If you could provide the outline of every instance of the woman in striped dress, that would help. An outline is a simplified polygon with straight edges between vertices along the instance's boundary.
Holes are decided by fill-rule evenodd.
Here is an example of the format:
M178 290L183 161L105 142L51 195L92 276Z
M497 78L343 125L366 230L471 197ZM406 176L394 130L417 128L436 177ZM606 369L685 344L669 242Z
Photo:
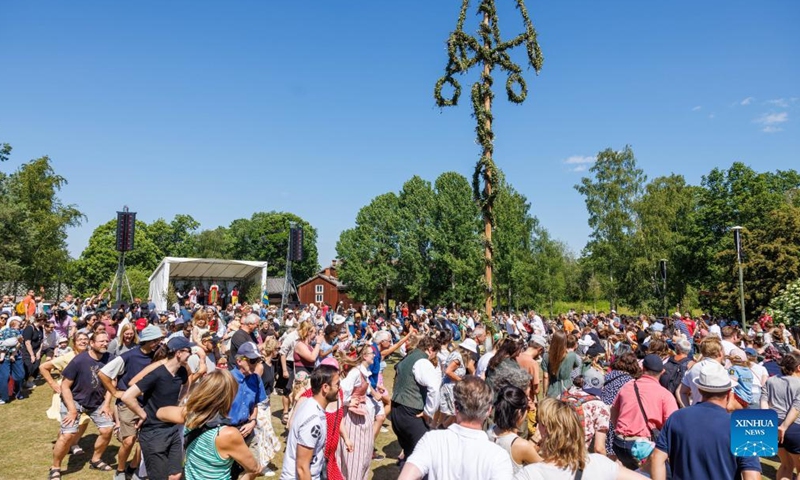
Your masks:
M374 351L370 344L364 344L353 352L351 367L345 378L341 381L340 386L343 393L343 402L346 412L342 421L342 430L347 431L347 437L352 443L352 448L348 449L344 442L340 442L337 453L337 459L344 477L349 480L362 480L367 478L372 457L374 443L373 424L377 410L377 403L370 395L381 397L377 392L373 392L368 379L370 374L369 367L374 361Z

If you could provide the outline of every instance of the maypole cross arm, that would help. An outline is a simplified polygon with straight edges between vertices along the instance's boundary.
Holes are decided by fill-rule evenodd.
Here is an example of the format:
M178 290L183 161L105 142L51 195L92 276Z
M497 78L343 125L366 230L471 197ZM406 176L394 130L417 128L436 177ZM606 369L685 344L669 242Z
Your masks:
M463 0L456 28L450 35L447 42L448 62L444 75L435 83L434 98L439 107L456 106L462 91L456 75L464 74L477 64L482 67L480 80L474 83L471 90L471 96L476 124L477 139L482 148L482 154L473 173L473 194L481 209L485 225L485 256L486 276L485 280L486 302L486 314L491 316L492 274L492 260L493 250L491 232L494 225L493 206L496 193L493 183L495 176L495 165L493 159L492 103L493 97L492 87L493 83L492 72L496 66L507 73L506 90L508 100L519 105L527 98L527 86L522 74L522 68L511 60L509 50L524 44L527 51L528 63L538 75L543 63L543 58L532 23L523 0L515 0L516 7L522 16L525 31L508 41L501 41L495 0L480 0L477 12L482 18L476 37L466 34L463 29L469 5L469 0ZM452 96L446 98L442 92L446 84L452 89Z

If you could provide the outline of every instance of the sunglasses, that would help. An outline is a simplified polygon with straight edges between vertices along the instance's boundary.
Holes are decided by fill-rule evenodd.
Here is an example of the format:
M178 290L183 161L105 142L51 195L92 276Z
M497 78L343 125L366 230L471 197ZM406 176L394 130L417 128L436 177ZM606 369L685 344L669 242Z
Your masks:
M248 361L251 365L255 365L261 362L262 361L261 358L256 358L258 359L248 359Z

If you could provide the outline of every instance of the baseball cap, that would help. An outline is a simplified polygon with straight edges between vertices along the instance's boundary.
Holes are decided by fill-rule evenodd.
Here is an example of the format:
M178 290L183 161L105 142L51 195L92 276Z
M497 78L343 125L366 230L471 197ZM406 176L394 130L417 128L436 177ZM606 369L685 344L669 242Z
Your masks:
M543 336L539 335L532 335L529 341L529 345L536 345L541 347L545 347L547 346L547 342L545 338Z
M246 342L240 346L236 353L236 357L243 356L250 359L256 359L261 358L261 356L257 349L255 342Z
M135 323L135 327L137 331L141 332L144 330L148 323L147 319L143 318L138 318Z
M649 354L644 357L642 365L644 370L656 372L660 372L664 370L663 360L656 354Z
M180 336L176 336L170 339L167 345L169 350L174 351L190 348L196 346L196 344L189 341L186 337L181 334Z
M589 368L582 374L584 381L583 390L588 393L597 396L602 396L602 389L604 385L604 374L595 368Z
M142 329L139 335L139 342L141 343L162 338L163 334L160 328L154 325L149 325Z

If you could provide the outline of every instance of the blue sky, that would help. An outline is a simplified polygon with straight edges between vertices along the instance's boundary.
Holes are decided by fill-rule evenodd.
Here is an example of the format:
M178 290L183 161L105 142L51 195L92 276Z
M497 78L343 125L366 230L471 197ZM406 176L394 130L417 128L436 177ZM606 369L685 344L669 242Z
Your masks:
M69 231L69 250L76 257L86 245L92 230L126 204L145 222L186 212L211 229L259 211L290 211L310 221L319 231L319 260L323 266L333 258L340 231L353 226L356 212L378 194L398 190L414 173L431 181L447 170L470 176L478 155L468 94L457 108L437 109L432 88L446 66L445 42L456 21L460 4L457 0L316 2L222 1L61 2L0 0L0 141L14 145L12 160L0 165L4 172L46 153L69 183L60 194L64 202L77 204L89 217L83 226ZM503 89L505 77L496 73L496 162L516 189L526 195L541 223L578 253L590 234L583 199L573 188L589 165L586 160L607 147L632 146L640 165L650 178L675 172L696 184L709 171L741 160L759 171L800 167L800 32L800 3L794 1L598 2L590 1L527 2L546 59L540 76L528 71L529 98L522 107L507 103ZM510 0L498 0L501 30L507 38L520 31L519 17ZM462 78L465 93L477 76Z

